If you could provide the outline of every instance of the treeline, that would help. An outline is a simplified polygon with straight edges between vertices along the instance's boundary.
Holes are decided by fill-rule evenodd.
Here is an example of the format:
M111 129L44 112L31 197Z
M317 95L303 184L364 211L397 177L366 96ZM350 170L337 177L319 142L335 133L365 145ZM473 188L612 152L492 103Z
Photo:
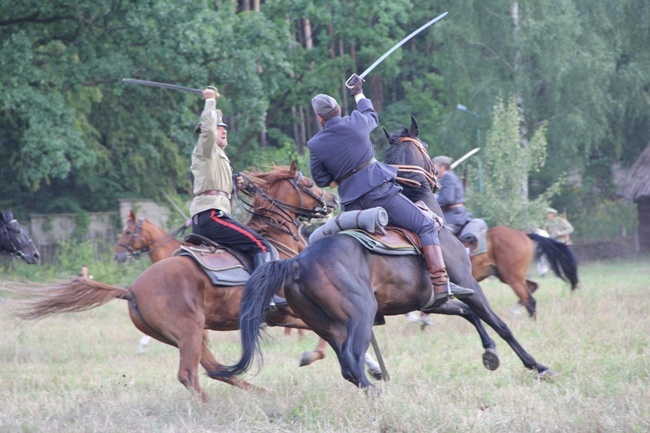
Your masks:
M520 145L524 148L540 127L545 128L547 158L543 167L528 178L528 196L533 199L564 175L582 178L582 182L566 188L552 200L557 207L586 209L613 195L610 167L615 163L630 165L650 140L650 5L642 0L593 1L469 0L430 2L407 0L356 1L336 0L249 1L101 0L0 1L0 153L3 165L0 171L0 208L13 207L18 212L113 211L117 197L162 197L163 190L180 200L191 194L189 157L196 139L192 131L203 104L198 95L124 84L125 77L172 83L195 88L216 84L223 96L218 102L229 124L231 157L236 171L299 159L307 172L306 142L318 129L309 104L313 94L328 93L338 97L345 112L355 108L342 83L354 72L359 73L404 36L446 10L449 15L395 52L368 76L365 88L379 112L381 124L374 138L379 150L387 146L381 127L390 131L407 124L412 113L417 119L431 155L445 154L457 158L476 146L485 147L496 101L515 99L518 108ZM477 164L479 156L466 163Z

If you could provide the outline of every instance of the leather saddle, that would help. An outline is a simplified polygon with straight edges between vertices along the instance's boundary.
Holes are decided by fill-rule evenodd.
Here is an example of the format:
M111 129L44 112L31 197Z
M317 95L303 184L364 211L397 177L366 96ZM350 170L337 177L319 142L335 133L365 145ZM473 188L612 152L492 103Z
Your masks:
M206 274L214 285L221 286L239 286L244 284L248 280L253 269L253 263L250 256L234 249L226 247L200 235L195 234L191 234L186 237L178 250L174 252L173 256L186 256L192 258Z
M380 234L370 233L361 229L351 229L342 231L337 233L353 237L364 247L374 253L388 255L420 255L422 246L419 238L415 233L404 228L392 226L385 226L386 234Z

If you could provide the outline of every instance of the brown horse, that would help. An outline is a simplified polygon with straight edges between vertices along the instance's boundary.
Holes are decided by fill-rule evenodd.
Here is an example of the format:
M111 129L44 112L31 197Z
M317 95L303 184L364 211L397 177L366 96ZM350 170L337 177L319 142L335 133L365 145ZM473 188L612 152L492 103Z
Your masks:
M176 238L175 234L182 232L188 227L184 226L180 228L174 233L169 233L164 230L146 218L137 218L133 210L130 210L125 226L114 250L114 259L118 264L126 262L128 260L137 260L147 254L153 264L163 259L171 257L174 252L180 247L181 241Z
M487 229L487 252L471 256L472 272L477 281L481 281L490 276L496 276L502 282L509 285L520 299L519 303L525 307L530 317L536 318L536 301L532 295L539 288L539 284L527 278L531 264L535 257L535 251L546 256L551 268L559 278L569 281L571 285L571 290L575 290L578 286L577 263L576 258L568 246L555 240L532 233L527 233L511 228L503 226L497 226Z
M536 302L531 293L538 289L538 284L526 278L535 253L546 255L552 270L561 279L570 282L572 291L578 286L577 260L567 245L549 238L503 226L488 228L487 237L487 253L471 255L472 273L475 279L479 282L492 275L496 276L503 282L510 285L531 317L536 318ZM416 120L411 116L411 126L391 134L384 131L390 145L384 156L384 162L394 165L398 168L404 195L413 201L422 200L437 214L444 217L432 191L431 184L436 181L432 164L427 152L427 145L419 139L419 129Z
M138 260L143 256L148 255L152 263L171 257L176 250L180 247L181 241L176 238L177 235L184 232L187 228L187 224L179 228L173 233L169 233L146 218L138 218L133 210L130 210L125 226L114 250L114 260L119 264L123 263L129 260ZM144 353L146 346L151 342L151 336L145 335L139 340L138 353Z
M264 318L264 310L274 293L282 289L291 308L311 329L328 342L337 355L343 377L357 386L364 388L373 387L364 371L365 354L370 344L373 324L381 321L383 316L404 314L412 310L460 315L468 320L478 317L488 323L506 340L528 369L536 370L539 377L553 377L556 373L538 362L524 350L507 326L491 309L484 293L469 271L469 260L462 244L451 235L442 243L450 279L465 287L473 289L475 293L461 302L454 300L436 308L427 307L432 295L431 283L421 254L405 255L384 255L367 249L373 242L360 242L349 234L335 234L316 241L295 258L268 263L259 268L246 283L241 303L241 328L242 356L236 364L225 369L207 371L209 376L222 380L232 378L246 371L252 363L256 351L259 351L259 335Z
M14 217L12 209L5 212L0 212L0 253L8 254L23 260L28 264L37 264L40 257L40 254L37 248L29 236L26 231Z
M207 396L199 384L198 367L199 363L208 371L224 369L207 347L207 330L239 330L239 307L243 286L214 286L192 258L184 256L175 256L153 264L138 277L128 290L81 278L57 285L44 285L31 289L15 283L8 288L23 298L13 308L14 314L25 319L35 319L58 313L89 310L115 299L127 300L131 320L140 331L164 343L178 347L180 354L178 378L181 383L207 400ZM307 246L300 233L301 220L325 216L338 206L337 197L316 187L312 180L302 175L294 161L289 168L277 167L269 173L244 173L250 180L250 193L254 198L250 209L251 215L248 225L264 235L276 248L283 259L302 250ZM295 327L306 327L302 321L290 316L288 309L275 312L274 322L290 324ZM225 378L224 382L245 389L261 389L239 378Z
M231 378L244 372L249 368L259 347L259 333L264 319L264 308L277 290L283 287L286 298L294 312L331 346L337 355L343 377L359 387L372 387L363 369L365 354L370 344L373 323L381 322L383 316L404 314L417 309L425 312L460 316L474 325L486 350L482 359L487 369L494 370L500 365L494 343L485 330L482 321L492 327L509 345L528 369L535 370L540 378L554 377L556 373L538 362L522 347L506 324L492 310L482 289L472 275L470 261L463 245L447 230L442 229L439 234L449 278L457 284L474 290L474 295L460 301L452 300L436 308L427 308L431 295L431 284L421 255L384 255L369 251L366 245L374 245L373 241L361 243L347 234L338 234L321 238L295 258L263 265L246 283L242 299L240 324L241 328L242 356L236 364L217 371L209 371L207 375L220 379ZM438 215L442 214L440 207L435 199L427 205ZM422 175L423 170L412 170L410 166L407 175ZM430 190L429 176L418 181ZM430 162L426 151L418 150Z

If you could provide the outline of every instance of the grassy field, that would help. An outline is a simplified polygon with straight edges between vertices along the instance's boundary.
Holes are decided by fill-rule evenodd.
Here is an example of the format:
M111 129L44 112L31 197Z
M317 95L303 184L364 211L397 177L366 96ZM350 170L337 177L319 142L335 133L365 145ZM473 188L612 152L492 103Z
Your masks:
M382 395L373 399L341 378L336 357L330 349L327 358L309 367L297 368L300 353L313 347L317 338L311 333L304 339L282 337L282 329L270 329L272 339L265 345L263 366L244 378L269 390L267 394L248 393L202 376L202 384L212 400L204 405L176 380L177 349L152 341L144 355L136 353L140 334L130 322L125 302L115 301L89 312L62 315L35 322L22 322L0 313L0 432L428 432L650 432L650 256L623 261L586 264L580 267L581 289L571 294L566 283L554 278L539 279L537 322L509 312L517 299L509 287L492 280L482 284L495 311L507 322L517 339L541 363L549 366L560 375L553 381L539 381L526 369L505 342L493 333L502 366L492 373L482 366L480 341L471 325L456 317L432 316L434 324L423 331L402 316L387 318L387 325L374 329L392 380L377 383ZM213 352L223 361L231 363L239 357L238 332L211 332Z

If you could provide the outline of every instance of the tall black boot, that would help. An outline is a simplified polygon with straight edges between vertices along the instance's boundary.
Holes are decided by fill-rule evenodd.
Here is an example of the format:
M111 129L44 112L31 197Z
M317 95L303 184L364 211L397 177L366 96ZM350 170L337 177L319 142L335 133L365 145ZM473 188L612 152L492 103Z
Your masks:
M459 286L449 281L449 280L440 246L434 245L422 246L424 257L428 273L433 286L434 300L432 307L438 307L442 305L450 299L454 297L461 299L474 295L474 290Z

